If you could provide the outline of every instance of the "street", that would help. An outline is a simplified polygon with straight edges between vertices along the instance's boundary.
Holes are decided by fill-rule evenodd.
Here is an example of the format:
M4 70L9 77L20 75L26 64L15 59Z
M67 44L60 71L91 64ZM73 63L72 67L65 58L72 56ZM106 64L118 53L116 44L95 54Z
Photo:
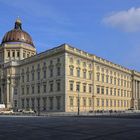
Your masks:
M40 140L46 139L44 140L122 140L139 140L140 138L140 120L138 117L137 119L133 118L134 119L126 118L115 118L87 117L43 117L21 116L0 116L0 140L29 140L33 139Z

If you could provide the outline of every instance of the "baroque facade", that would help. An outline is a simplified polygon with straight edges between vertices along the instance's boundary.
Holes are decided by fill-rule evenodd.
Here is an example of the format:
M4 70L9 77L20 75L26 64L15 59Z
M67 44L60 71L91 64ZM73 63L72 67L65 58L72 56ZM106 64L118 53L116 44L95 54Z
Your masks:
M14 29L6 33L1 43L0 48L0 103L5 104L6 108L21 109L30 109L43 111L64 112L77 112L78 108L81 112L85 112L99 110L127 110L131 108L138 110L140 109L140 73L138 72L113 63L109 61L92 54L83 51L73 47L67 44L63 44L59 46L41 53L37 54L31 36L26 32L22 28L22 23L18 18L15 23Z

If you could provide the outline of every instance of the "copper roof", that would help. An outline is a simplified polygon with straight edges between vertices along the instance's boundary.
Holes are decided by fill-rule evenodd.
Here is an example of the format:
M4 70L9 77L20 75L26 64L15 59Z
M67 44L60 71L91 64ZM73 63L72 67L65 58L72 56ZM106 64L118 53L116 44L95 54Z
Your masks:
M7 32L4 36L2 40L2 43L13 42L21 42L29 44L33 46L34 48L34 45L31 37L28 33L23 30L22 29L21 22L18 18L15 23L15 28L14 29Z

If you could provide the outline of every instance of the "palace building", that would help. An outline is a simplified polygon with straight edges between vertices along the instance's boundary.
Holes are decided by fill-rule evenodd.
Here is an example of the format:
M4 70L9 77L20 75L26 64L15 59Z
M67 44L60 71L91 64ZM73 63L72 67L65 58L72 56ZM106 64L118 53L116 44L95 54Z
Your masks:
M36 49L34 44L30 35L22 29L22 24L20 19L17 19L14 28L6 33L3 38L0 47L0 103L5 104L6 108L19 109L30 109L43 111L50 112L75 112L79 109L80 112L86 112L98 110L127 110L132 108L136 110L140 110L140 73L136 71L126 68L120 65L116 64L97 56L83 51L79 49L73 47L67 44L63 44L59 46L43 52L38 54L36 53Z

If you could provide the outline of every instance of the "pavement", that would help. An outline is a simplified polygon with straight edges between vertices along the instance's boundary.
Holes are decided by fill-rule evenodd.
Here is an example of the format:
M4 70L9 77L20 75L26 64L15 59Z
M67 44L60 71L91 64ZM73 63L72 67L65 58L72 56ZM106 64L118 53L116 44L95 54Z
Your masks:
M77 117L79 116L63 116L59 117L55 116L41 116L5 116L1 115L0 118L0 140L140 140L140 115L135 118L135 116L131 118L129 117L123 117L119 118L111 117L106 117L102 116L102 117L83 116Z

